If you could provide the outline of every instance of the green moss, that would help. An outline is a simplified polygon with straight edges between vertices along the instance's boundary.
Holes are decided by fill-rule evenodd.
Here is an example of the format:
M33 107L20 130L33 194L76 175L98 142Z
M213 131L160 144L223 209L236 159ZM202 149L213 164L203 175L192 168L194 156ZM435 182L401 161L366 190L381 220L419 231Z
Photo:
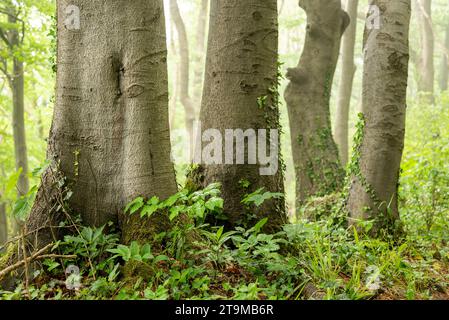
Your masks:
M341 198L341 193L332 193L321 197L313 197L309 199L303 207L301 211L302 217L310 221L322 221L329 218L329 217L339 210L336 209L338 205Z
M126 283L134 284L139 277L147 281L151 280L155 273L153 268L150 264L133 260L127 262L123 267L123 273L124 279Z

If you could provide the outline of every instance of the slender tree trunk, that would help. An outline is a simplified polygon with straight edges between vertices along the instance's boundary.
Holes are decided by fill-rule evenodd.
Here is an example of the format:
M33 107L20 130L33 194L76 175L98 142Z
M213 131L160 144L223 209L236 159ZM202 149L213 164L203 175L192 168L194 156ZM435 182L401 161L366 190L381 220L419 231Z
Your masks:
M135 0L131 2L120 0L80 0L76 2L79 9L80 23L77 27L77 10L69 0L62 0L57 3L58 23L58 58L56 100L54 115L49 141L48 158L58 164L58 174L51 168L45 173L27 225L28 230L54 225L58 217L55 204L58 194L57 184L64 183L73 193L69 203L73 212L80 214L85 225L98 226L111 221L119 224L124 244L134 240L148 240L156 233L166 230L168 222L165 216L158 215L146 220L123 214L124 205L138 196L165 198L177 191L173 166L170 160L170 148L168 112L167 55L163 0ZM51 232L40 232L38 239L40 243L51 241Z
M37 120L36 118L37 124L37 132L39 139L44 140L46 137L44 130L43 117L41 108L38 104L38 99L35 99L33 105L34 103L34 110L36 114Z
M398 196L397 191L404 140L406 108L406 98L408 78L409 46L409 26L411 10L411 0L374 0L373 5L379 6L381 23L380 29L366 29L364 43L365 47L363 89L363 105L365 124L358 137L362 141L358 141L355 149L354 160L351 164L352 176L348 205L352 224L356 224L360 220L375 219L375 224L371 231L373 235L380 235L381 230L389 232L395 231L399 217L398 208Z
M446 27L445 38L445 44L446 52L443 52L443 57L441 62L440 73L440 79L439 83L441 91L445 91L448 89L449 69L449 59L448 55L449 49L449 23Z
M193 141L193 130L195 119L195 110L194 105L189 93L190 75L190 58L188 40L185 25L178 7L177 0L170 0L170 10L172 18L177 30L179 45L180 65L178 69L180 73L179 86L179 98L185 110L185 119L186 129L191 142Z
M340 0L305 0L298 3L307 12L307 32L303 52L297 67L288 70L287 77L290 81L285 92L285 96L289 114L293 157L296 173L296 186L297 210L301 207L306 199L311 196L322 196L333 192L342 186L344 171L341 166L336 145L332 136L329 105L334 74L339 54L341 37L349 22L348 16L341 8Z
M419 67L418 80L418 89L423 95L423 101L431 103L434 102L434 75L435 71L434 64L434 38L432 18L432 0L416 0L418 5L418 12L420 24L421 36L421 55L418 63Z
M4 202L2 201L1 194L0 195L0 246L4 244L7 241L8 237L7 221L6 216L6 206ZM1 254L1 250L0 252Z
M176 63L176 66L174 70L174 75L172 78L172 91L169 97L169 118L170 130L172 131L175 122L176 116L176 109L179 96L179 84L180 72L178 71L179 67L179 63ZM170 26L170 45L171 53L175 59L178 55L175 40L174 23L171 18L169 26Z
M336 118L335 123L335 141L339 148L339 152L342 165L347 166L349 152L348 147L348 127L349 115L352 93L354 75L356 71L356 67L354 61L355 42L356 38L358 6L358 0L347 0L345 9L350 18L350 23L343 37L342 44L342 71L338 97Z
M169 118L170 130L173 130L174 128L175 121L176 117L176 110L179 94L179 72L176 72L175 76L173 78L172 85L172 89L173 91L170 98L169 103Z
M285 6L285 0L281 0L280 6L279 9L279 15L281 15Z
M271 129L280 131L277 87L278 79L278 41L277 0L225 0L211 2L209 39L207 54L205 81L200 118L203 131L210 129L218 131L224 139L227 129L240 129L244 131L254 129L256 134L259 129L265 129L272 144L278 143L276 136L270 136ZM260 168L265 166L258 157L256 164L249 164L249 139L244 139L245 151L233 149L233 164L205 164L202 168L202 184L207 185L213 182L220 182L222 186L222 196L224 200L224 210L228 217L228 226L251 224L265 217L269 217L266 231L278 230L286 220L284 199L269 199L261 208L251 208L252 218L241 203L243 196L260 188L273 192L283 192L283 167L279 152L275 154L274 167L278 168L267 175L262 175ZM243 151L245 164L236 164L236 157ZM264 142L259 140L259 149Z
M21 170L21 173L17 182L17 192L19 197L20 197L28 193L29 189L28 168L27 151L25 127L24 112L24 68L22 59L17 57L17 54L14 54L13 63L13 73L11 77L10 85L12 93L13 109L12 121L15 156L15 165L17 171ZM21 45L21 41L18 29L15 29L10 32L9 42L11 51L17 53ZM14 24L18 22L13 9L13 13L8 15L8 22ZM22 225L19 221L15 221L15 232L19 232Z
M198 17L198 22L196 36L196 51L195 58L194 85L194 101L200 106L201 102L202 84L203 86L205 58L206 54L205 50L206 44L206 38L207 26L208 18L209 0L201 0L201 6L200 11Z

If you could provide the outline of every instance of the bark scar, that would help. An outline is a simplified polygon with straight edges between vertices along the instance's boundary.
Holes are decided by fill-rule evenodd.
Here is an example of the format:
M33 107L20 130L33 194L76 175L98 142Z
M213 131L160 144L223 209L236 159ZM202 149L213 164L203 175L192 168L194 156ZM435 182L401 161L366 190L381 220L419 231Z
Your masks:
M136 84L131 84L126 90L126 96L129 98L134 98L139 96L143 94L145 90L145 89L142 85Z

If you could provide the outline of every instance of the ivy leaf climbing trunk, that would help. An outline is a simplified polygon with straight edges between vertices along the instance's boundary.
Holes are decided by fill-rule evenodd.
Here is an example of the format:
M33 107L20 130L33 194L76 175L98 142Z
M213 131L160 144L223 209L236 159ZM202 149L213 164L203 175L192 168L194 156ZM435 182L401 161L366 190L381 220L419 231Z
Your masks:
M287 77L290 81L285 92L285 97L288 108L292 141L292 149L296 175L296 189L297 209L302 206L305 200L311 196L323 196L337 190L343 185L344 171L341 166L337 148L332 136L329 105L333 79L339 54L341 38L349 22L349 16L342 10L340 0L304 0L299 2L300 7L307 13L307 32L303 52L297 67L288 70Z
M270 136L270 130L280 130L278 100L278 37L277 0L223 0L211 2L210 25L203 96L200 117L202 132L211 129L225 140L227 130L241 129L245 132L252 129L257 136L258 130L267 130L265 139L258 139L258 152L264 143L268 154L270 147L269 139L274 144L280 141L275 135ZM204 186L216 181L222 183L222 195L224 199L224 210L228 219L228 226L251 225L265 217L270 217L265 230L278 229L286 220L284 199L268 199L260 208L252 207L247 211L241 201L245 195L261 188L266 192L283 193L283 165L277 149L275 155L273 172L267 175L261 174L260 169L267 165L260 161L260 155L254 164L249 164L249 138L245 139L244 164L237 164L237 154L244 151L234 148L230 158L225 159L224 144L222 156L217 163L206 163L202 166L201 181Z
M349 152L348 147L348 126L350 106L352 94L354 75L356 71L356 67L354 61L354 55L357 26L358 0L347 0L345 9L350 18L350 23L344 34L342 41L341 59L342 63L341 72L341 82L340 80L335 125L335 141L338 145L340 158L342 165L347 166Z
M411 0L405 0L392 1L386 0L376 0L372 3L380 9L380 29L366 29L364 43L363 109L364 113L363 119L364 125L359 127L361 135L356 135L359 139L356 145L351 166L352 176L348 204L351 221L354 225L359 221L375 219L374 227L370 230L373 235L381 235L380 231L395 232L399 221L398 204L398 183L400 171L400 166L404 142L406 107L406 97L408 78L409 46L409 28L411 9Z
M163 0L135 0L131 1L115 0L80 0L74 1L62 0L57 3L58 31L56 102L48 149L48 159L54 163L45 173L27 225L29 231L55 224L60 213L61 204L59 192L61 186L71 189L69 202L71 213L80 214L84 225L99 226L111 221L118 223L121 230L124 244L134 240L148 240L156 233L166 230L167 219L157 214L149 220L122 214L126 204L138 196L157 196L163 199L177 191L173 166L170 160L170 148L168 114L167 55ZM40 242L51 241L52 233L46 230L38 234Z

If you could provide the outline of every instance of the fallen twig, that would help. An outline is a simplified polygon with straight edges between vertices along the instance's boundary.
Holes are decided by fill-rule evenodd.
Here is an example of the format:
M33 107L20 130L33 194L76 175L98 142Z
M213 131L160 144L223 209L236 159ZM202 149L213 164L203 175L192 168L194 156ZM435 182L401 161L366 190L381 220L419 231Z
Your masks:
M43 254L53 246L53 244L48 244L48 245L32 254L31 256L26 259L19 261L16 263L8 267L1 271L0 272L0 279L1 279L6 275L22 266L27 263L27 264L35 260L39 260L52 258L69 259L74 259L78 256L74 255L69 255L47 254Z

